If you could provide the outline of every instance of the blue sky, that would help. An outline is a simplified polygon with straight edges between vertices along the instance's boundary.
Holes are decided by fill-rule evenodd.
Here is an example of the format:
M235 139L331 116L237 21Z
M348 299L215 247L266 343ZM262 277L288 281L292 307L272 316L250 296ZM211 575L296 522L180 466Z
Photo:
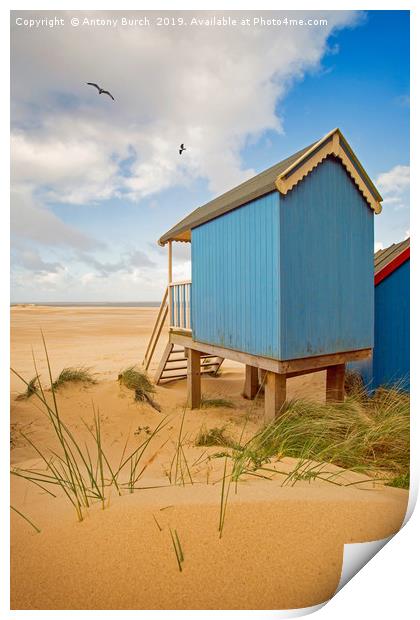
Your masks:
M13 25L17 12L12 18L12 301L97 301L159 300L166 280L166 256L154 241L187 213L208 200L317 139L338 125L384 197L383 213L375 218L375 240L378 248L407 237L409 226L409 13L401 11L343 12L317 14L328 19L328 27L273 30L208 31L189 30L189 37L181 37L180 31L152 29L140 33L119 29L65 28L30 31ZM177 243L175 277L183 278L189 274L188 246ZM85 83L94 80L115 92L116 102L99 97ZM176 146L183 140L189 147L180 159Z

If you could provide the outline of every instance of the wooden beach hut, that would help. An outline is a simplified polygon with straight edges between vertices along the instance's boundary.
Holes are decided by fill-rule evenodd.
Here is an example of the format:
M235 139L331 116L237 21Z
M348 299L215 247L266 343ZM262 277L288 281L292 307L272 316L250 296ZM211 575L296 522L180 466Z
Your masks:
M374 347L372 358L356 364L352 367L360 371L369 390L374 390L381 386L391 386L396 385L402 389L409 390L410 380L410 238L399 243L393 244L387 248L376 252L374 257L375 309Z
M156 381L168 376L174 350L185 351L188 399L189 407L199 407L201 398L200 378L207 365L212 368L225 358L243 363L246 367L244 395L253 399L258 388L258 375L263 376L265 384L265 417L268 422L279 412L286 398L286 381L288 377L327 369L326 397L330 400L343 400L345 363L368 358L373 346L374 312L373 263L373 216L380 212L382 198L339 129L334 129L321 139L192 212L159 238L159 245L168 247L169 267L169 284L145 358L146 367L150 362L165 315L169 312L169 342L157 371ZM172 246L174 242L191 243L192 282L172 282Z

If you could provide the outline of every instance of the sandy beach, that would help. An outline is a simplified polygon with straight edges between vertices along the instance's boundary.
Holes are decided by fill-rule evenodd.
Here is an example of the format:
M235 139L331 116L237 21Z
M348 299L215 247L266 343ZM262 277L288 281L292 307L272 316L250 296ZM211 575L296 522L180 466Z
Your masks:
M374 482L365 483L365 475L337 471L337 481L360 483L342 487L317 479L284 486L284 474L295 466L295 459L283 458L272 465L277 472L263 478L248 475L230 488L222 536L219 525L224 458L209 458L221 449L194 445L201 428L224 427L231 438L250 437L262 426L263 401L250 402L241 397L245 369L240 364L224 362L220 376L203 378L203 392L207 397L229 399L234 406L185 411L186 387L184 380L157 387L155 397L162 411L134 400L132 391L120 385L116 377L125 367L141 363L158 308L95 308L16 306L11 311L11 366L29 381L34 375L32 349L44 387L49 384L40 331L44 333L54 377L67 366L89 367L97 382L93 385L69 384L59 389L57 396L61 418L82 443L89 444L94 409L101 417L103 445L113 466L121 462L122 454L134 449L161 422L166 425L148 444L142 475L134 493L123 491L120 496L111 486L104 508L98 501L85 511L81 523L63 493L54 490L56 498L20 477L12 476L12 504L38 526L40 534L15 512L11 514L12 537L11 560L11 609L282 609L306 607L327 601L334 593L340 578L344 543L373 541L389 536L400 528L406 509L409 492ZM57 448L51 424L34 396L26 400L15 400L25 387L13 373L11 379L12 468L37 469L43 462L19 431L44 450ZM325 372L289 379L287 397L322 401L325 393ZM181 421L185 454L194 484L175 484L170 474ZM177 532L183 552L182 572L178 565L170 533ZM162 335L151 368L152 377L167 339Z

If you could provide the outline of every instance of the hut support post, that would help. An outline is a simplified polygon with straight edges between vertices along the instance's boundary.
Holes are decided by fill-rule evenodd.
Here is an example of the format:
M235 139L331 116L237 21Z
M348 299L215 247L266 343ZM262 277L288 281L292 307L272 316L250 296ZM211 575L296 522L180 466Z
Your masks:
M185 349L187 360L187 406L192 409L200 408L201 402L201 359L200 352L193 349Z
M280 374L269 371L266 373L265 394L265 405L264 422L267 424L273 421L280 412L286 400L286 374Z
M343 402L345 390L344 391L345 364L338 364L327 368L326 391L326 402Z
M246 365L245 368L245 380L243 394L244 397L251 400L254 399L258 391L259 386L258 369L257 367Z
M169 241L168 244L168 284L172 283L173 272L172 265L172 241Z

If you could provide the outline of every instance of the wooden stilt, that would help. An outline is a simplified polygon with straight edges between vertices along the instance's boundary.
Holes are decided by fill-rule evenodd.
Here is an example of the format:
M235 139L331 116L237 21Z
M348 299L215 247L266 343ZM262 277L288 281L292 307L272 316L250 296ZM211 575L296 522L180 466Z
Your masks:
M244 398L250 399L254 399L258 391L259 386L258 373L258 368L250 365L245 365L245 380L243 394Z
M201 404L201 359L200 352L195 350L186 348L187 366L187 406L192 409L199 408Z
M286 400L286 374L280 374L268 371L266 376L265 391L265 407L264 422L267 424L273 421L280 411Z
M336 365L327 367L326 392L326 402L344 402L344 388L345 368L345 364L340 364Z

